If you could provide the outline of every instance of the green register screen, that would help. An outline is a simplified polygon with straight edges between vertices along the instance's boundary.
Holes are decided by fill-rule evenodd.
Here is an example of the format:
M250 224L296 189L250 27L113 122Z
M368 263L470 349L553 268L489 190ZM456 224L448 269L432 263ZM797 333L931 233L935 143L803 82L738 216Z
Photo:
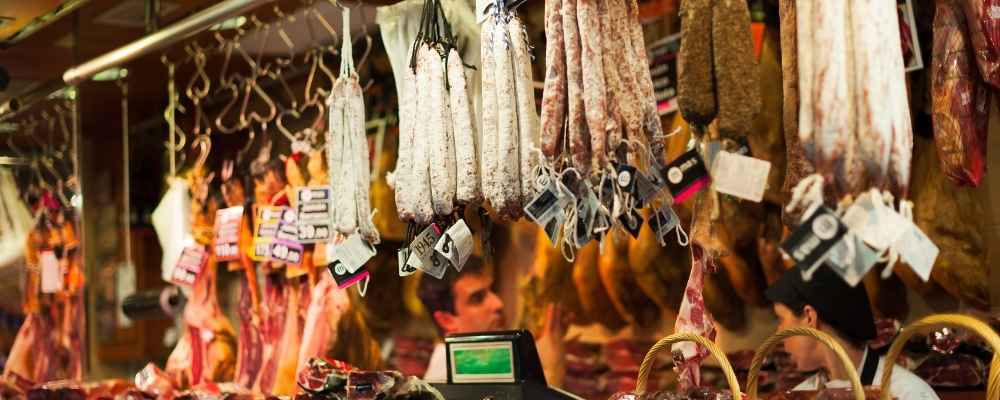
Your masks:
M455 383L472 382L514 382L514 359L512 343L508 342L497 342L493 343L460 343L452 344L450 350L452 361L452 376Z

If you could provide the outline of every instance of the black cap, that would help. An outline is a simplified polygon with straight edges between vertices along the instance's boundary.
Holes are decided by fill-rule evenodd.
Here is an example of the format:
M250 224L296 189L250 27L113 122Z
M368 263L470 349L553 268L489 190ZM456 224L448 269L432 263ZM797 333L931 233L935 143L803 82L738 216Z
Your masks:
M766 291L767 298L776 303L780 303L799 313L805 305L811 305L817 312L820 319L851 341L862 342L876 338L876 329L868 295L863 286L851 287L826 265L817 268L810 281L804 281L800 268L796 268L788 271Z

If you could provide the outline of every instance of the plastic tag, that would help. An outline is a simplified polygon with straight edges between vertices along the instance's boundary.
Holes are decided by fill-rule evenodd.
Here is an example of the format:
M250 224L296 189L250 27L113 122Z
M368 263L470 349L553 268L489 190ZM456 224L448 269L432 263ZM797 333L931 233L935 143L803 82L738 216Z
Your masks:
M316 243L329 241L333 230L330 225L332 204L332 188L325 186L320 187L308 187L297 189L297 204L296 208L298 225L298 243Z
M451 226L441 237L435 245L435 250L439 256L444 258L460 272L471 255L474 246L472 233L463 219L459 219L456 223Z
M437 224L432 223L413 239L410 245L411 253L407 264L422 270L440 280L446 271L447 265L435 256L434 246L440 238L443 233Z
M208 253L203 246L194 244L185 247L179 259L177 264L173 270L171 280L176 283L189 286L194 284L198 275L200 274L208 260Z
M366 264L376 253L376 249L366 242L360 234L355 233L351 235L344 241L336 245L328 246L328 259L331 260L331 265L338 262L344 265L348 272L352 273L358 270Z
M875 265L879 259L879 253L866 245L861 238L849 231L843 239L835 246L831 250L827 259L826 264L832 269L848 284L853 287L860 283L863 278Z
M626 193L634 193L635 185L636 168L626 164L616 164L615 167L616 172L615 181L619 188Z
M803 273L805 279L811 279L812 274L827 258L831 249L840 241L847 232L847 227L839 220L834 212L828 208L820 206L815 208L800 226L796 228L781 246L783 251L792 258Z
M657 185L663 181L657 181L656 178L651 178L643 173L639 172L635 174L635 183L633 193L635 201L635 208L642 208L651 201L663 190L663 186Z
M549 184L534 197L524 208L527 216L536 223L543 226L560 210L560 195L559 190L555 185Z
M595 195L589 182L584 182L581 186L580 200L577 204L576 212L577 218L576 228L574 234L574 243L577 248L581 248L592 240L594 236L593 226L596 218L599 205L596 195Z
M624 229L631 234L634 238L638 238L639 233L643 224L644 220L640 214L633 209L631 212L622 214L619 218L620 223L621 222Z
M759 203L763 197L767 183L768 175L772 164L767 161L723 151L718 153L712 165L711 174L713 178L713 186L718 192Z
M665 238L667 234L678 226L679 222L679 218L673 209L669 205L665 204L649 219L649 226L656 236L661 245L665 245L666 241Z
M698 154L696 150L692 149L683 154L666 166L663 174L667 180L667 187L673 196L676 203L683 202L695 194L703 188L710 182L710 178L704 162Z
M63 273L59 261L54 252L50 250L46 250L39 253L39 264L41 271L41 293L56 293L62 290L64 282Z
M221 262L236 261L240 260L239 247L240 231L244 210L244 206L236 206L223 209L217 211L215 219L214 233L214 249L216 260Z
M340 260L333 260L335 261L328 265L328 269L340 289L345 289L363 280L367 280L370 276L369 272L366 266L363 265L359 268L351 272ZM368 287L365 284L365 289Z
M933 267L940 250L926 235L923 231L919 229L916 225L908 221L910 228L897 240L893 246L898 250L901 257L920 278L926 282L930 279Z

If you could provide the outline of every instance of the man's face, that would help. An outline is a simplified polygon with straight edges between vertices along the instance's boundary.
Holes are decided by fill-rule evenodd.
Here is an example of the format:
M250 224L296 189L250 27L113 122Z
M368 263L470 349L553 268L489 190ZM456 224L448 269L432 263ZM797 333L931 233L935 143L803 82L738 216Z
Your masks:
M455 305L455 313L446 315L442 318L438 318L439 323L447 334L487 331L503 329L504 319L502 312L503 302L491 289L493 281L492 277L478 274L467 274L454 281L453 290Z
M823 362L821 353L817 347L823 345L813 338L800 336L794 336L785 339L783 343L786 352L790 354L792 360L799 371L813 371L822 368ZM805 312L801 317L797 316L791 309L784 305L779 303L774 303L774 310L779 319L778 330L801 327L808 327L815 328L809 321L809 317Z

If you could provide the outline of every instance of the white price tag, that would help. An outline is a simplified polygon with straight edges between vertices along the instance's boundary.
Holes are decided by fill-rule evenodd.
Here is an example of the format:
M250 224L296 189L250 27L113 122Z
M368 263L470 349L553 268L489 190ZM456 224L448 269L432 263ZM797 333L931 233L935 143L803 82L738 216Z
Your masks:
M885 205L881 195L876 189L861 195L845 212L842 220L854 234L858 235L863 241L877 250L881 251L886 249L900 237L912 223L901 215Z
M438 279L442 279L447 269L446 261L436 256L434 248L443 233L437 224L432 224L426 228L411 242L410 247L411 253L407 265L424 271Z
M61 267L57 258L53 251L42 251L39 257L39 261L41 272L41 289L42 293L56 293L63 289L63 275Z
M408 263L411 253L409 248L402 248L397 251L397 259L399 275L400 277L404 277L409 276L413 274L417 271L417 268L409 265Z
M866 245L858 236L849 231L842 240L832 248L827 259L827 265L833 269L848 284L853 287L860 283L863 278L875 265L878 261L879 256L877 252Z
M715 158L710 172L713 179L713 186L719 192L755 202L761 202L766 188L768 175L771 167L770 162L763 160L723 151L719 151Z
M443 257L449 261L460 272L471 255L474 247L472 233L463 219L459 219L456 223L451 226L441 237L435 245L435 250L439 256Z
M376 250L362 238L358 233L353 234L340 244L332 246L328 246L328 259L334 262L338 260L342 263L349 273L354 273L376 254Z
M926 282L930 279L933 267L940 250L915 224L910 223L911 229L908 229L896 242L893 246L898 250L901 257L911 268L922 279Z

